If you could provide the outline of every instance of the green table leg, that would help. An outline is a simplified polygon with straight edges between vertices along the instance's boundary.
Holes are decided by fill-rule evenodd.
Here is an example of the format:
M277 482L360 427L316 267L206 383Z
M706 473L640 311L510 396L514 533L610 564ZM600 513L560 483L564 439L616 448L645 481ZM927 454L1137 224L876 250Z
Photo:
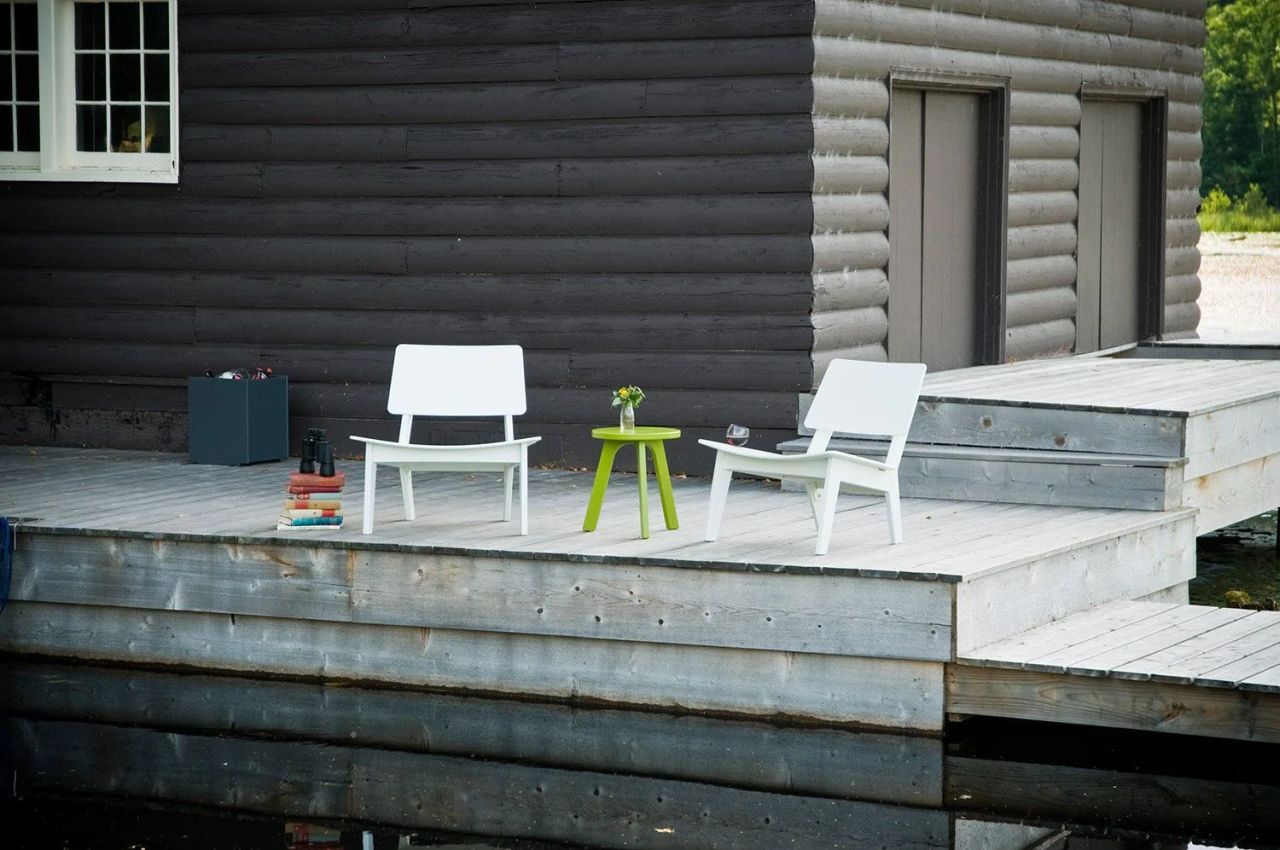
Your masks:
M596 529L615 456L622 444L605 441L602 445L602 449L583 527L583 532L592 532Z
M637 464L639 495L641 538L646 539L650 538L649 523L647 475L647 461L644 443L637 443Z
M679 528L664 445L661 441L655 441L650 444L654 457L655 474L657 479L666 527L671 531Z

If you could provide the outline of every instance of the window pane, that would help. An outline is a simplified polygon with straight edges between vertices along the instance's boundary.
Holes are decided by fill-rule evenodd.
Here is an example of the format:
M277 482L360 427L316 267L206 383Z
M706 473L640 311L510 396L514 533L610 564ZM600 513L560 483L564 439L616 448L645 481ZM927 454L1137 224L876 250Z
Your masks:
M75 45L77 49L105 49L105 26L104 22L105 6L100 3L85 3L81 2L75 4L75 12L76 30Z
M77 147L78 151L97 152L105 152L107 147L106 106L77 106Z
M136 49L140 47L140 34L139 5L134 2L111 2L109 6L109 49L115 50L122 49Z
M76 99L87 101L106 101L106 56L98 54L81 54L76 56Z
M12 75L12 67L10 56L6 54L0 53L0 101L8 101L13 98ZM0 5L0 14L3 14L8 10L4 10L3 5Z
M110 55L110 70L109 101L139 101L141 97L141 82L140 78L141 60L141 54L132 54Z
M146 2L144 6L144 45L147 49L170 50L169 37L168 4L164 2Z
M145 56L145 100L155 102L168 102L170 98L169 89L169 54L150 54Z
M36 7L34 3L16 3L14 7L14 39L15 49L35 51L38 47L38 42L36 20Z
M14 55L15 84L16 99L21 101L39 102L38 58L36 55Z
M146 151L157 153L170 153L170 109L166 106L147 106L146 111Z
M118 152L138 152L142 151L141 128L141 109L138 105L126 106L111 105L111 150Z
M39 106L16 106L17 126L17 151L40 151Z
M13 106L7 105L0 105L0 151L12 151L14 148L13 125Z
M9 50L11 45L10 12L11 3L0 3L0 50Z

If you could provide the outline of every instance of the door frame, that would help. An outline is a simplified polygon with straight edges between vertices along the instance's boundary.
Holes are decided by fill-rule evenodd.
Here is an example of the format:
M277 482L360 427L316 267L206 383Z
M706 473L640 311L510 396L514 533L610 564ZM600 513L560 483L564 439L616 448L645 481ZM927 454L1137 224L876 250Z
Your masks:
M1140 202L1139 244L1138 248L1140 341L1163 338L1165 319L1167 195L1168 90L1159 88L1118 86L1084 82L1080 91L1082 122L1084 101L1103 101L1136 103L1141 106L1140 154L1142 169L1139 182ZM1076 160L1079 169L1079 151Z
M976 276L982 288L982 303L978 312L979 365L1004 363L1006 347L1008 194L1011 78L1007 76L956 73L906 67L891 67L887 81L889 102L886 124L892 128L893 92L895 88L973 93L979 95L979 183L982 188L978 203L978 243Z

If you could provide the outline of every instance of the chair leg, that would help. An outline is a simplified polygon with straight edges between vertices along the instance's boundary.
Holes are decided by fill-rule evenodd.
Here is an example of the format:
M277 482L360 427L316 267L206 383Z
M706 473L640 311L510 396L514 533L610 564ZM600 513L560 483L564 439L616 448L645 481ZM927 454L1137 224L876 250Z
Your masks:
M514 470L511 466L504 470L503 476L504 488L504 501L503 522L510 521L512 517L513 489L514 481Z
M408 521L412 521L416 519L412 485L412 475L411 471L404 469L400 469L399 474L401 485L405 519Z
M890 531L890 544L898 544L903 543L902 518L899 492L895 481L895 487L886 493L886 500Z
M521 535L528 536L528 475L527 446L522 446L519 473L520 505L520 519ZM511 494L508 490L508 499Z
M713 542L717 540L729 488L732 477L732 470L723 461L723 455L718 455L714 470L710 498L705 538L706 542Z
M363 484L364 491L363 498L362 532L367 535L373 532L374 504L376 489L376 464L367 453L365 463L365 468Z
M829 472L824 482L820 506L820 516L817 541L815 548L815 555L826 555L829 548L836 511L836 505L840 491L841 481Z
M820 528L821 523L820 516L820 512L821 492L816 483L811 482L807 482L805 486L815 527Z

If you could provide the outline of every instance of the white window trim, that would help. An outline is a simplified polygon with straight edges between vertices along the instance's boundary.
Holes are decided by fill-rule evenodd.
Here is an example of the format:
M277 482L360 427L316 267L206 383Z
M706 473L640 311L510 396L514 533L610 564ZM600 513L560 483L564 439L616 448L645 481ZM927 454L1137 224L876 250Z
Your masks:
M0 181L122 182L139 183L177 183L179 160L177 0L169 0L170 122L170 154L78 152L75 145L74 37L74 17L73 0L36 0L38 28L40 115L40 150L38 155L28 152L0 153Z

